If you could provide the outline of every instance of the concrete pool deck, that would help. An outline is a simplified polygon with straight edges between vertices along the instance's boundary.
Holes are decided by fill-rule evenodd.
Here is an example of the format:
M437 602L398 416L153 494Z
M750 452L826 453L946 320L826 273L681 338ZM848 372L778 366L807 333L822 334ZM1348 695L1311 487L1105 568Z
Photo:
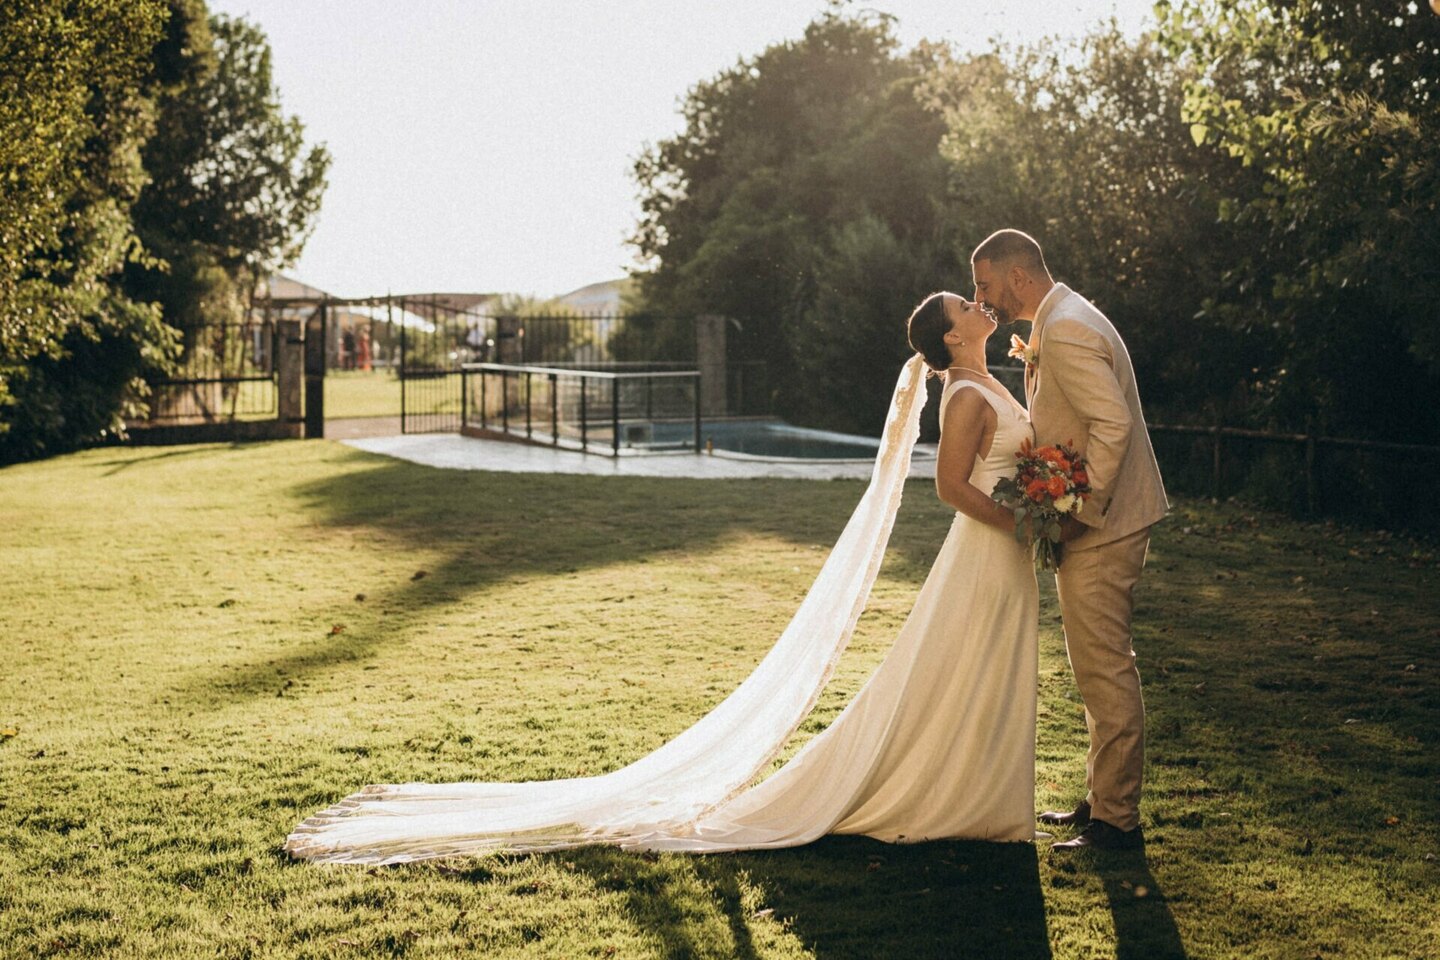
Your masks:
M351 447L428 466L449 469L521 473L546 473L606 476L716 479L782 478L813 480L850 479L868 480L872 472L872 461L771 459L728 454L663 453L616 457L519 443L464 437L457 434L412 434L342 440ZM933 445L919 445L911 464L910 479L934 479Z

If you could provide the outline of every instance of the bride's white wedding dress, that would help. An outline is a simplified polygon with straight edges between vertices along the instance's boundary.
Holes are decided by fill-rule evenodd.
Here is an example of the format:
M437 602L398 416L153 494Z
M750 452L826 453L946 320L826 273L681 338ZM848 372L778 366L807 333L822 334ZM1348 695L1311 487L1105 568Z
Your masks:
M800 845L829 833L865 834L896 843L955 837L1027 841L1034 837L1034 747L1037 669L1037 586L1029 552L1008 533L958 514L892 650L844 712L771 777L751 785L813 707L868 598L900 499L925 395L923 366L917 356L901 372L869 488L791 623L755 671L726 700L677 738L629 766L599 777L523 783L373 785L299 824L284 846L294 857L331 862L389 863L500 850L534 851L603 843L634 849L710 852ZM970 380L949 383L940 410L961 389L980 390L997 413L997 430L987 455L977 458L971 483L985 491L1013 471L1014 453L1032 433L1025 412L1012 398Z

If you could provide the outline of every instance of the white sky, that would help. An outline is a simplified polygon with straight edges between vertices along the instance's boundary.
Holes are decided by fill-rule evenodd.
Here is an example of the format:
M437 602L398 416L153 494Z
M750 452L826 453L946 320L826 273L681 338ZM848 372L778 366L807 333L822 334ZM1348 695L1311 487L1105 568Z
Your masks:
M292 276L342 296L431 291L506 291L548 296L624 275L634 256L624 242L639 212L630 164L645 146L679 132L678 103L690 86L782 39L795 38L824 7L823 0L278 0L209 0L212 11L245 16L268 33L274 53L274 71L285 112L301 117L310 142L325 142L334 159L316 232ZM992 36L1015 42L1074 37L1111 14L1131 33L1149 16L1153 0L871 0L858 5L898 16L898 34L907 46L922 38L953 41L962 49L981 49Z

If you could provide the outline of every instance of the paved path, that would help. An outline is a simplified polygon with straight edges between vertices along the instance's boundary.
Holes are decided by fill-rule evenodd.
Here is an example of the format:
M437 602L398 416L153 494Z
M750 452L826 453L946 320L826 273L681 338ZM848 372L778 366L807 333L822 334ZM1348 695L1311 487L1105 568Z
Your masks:
M434 467L521 473L552 473L615 476L697 478L704 479L765 478L818 479L870 479L872 461L838 461L766 459L719 452L712 455L689 453L668 453L615 457L503 441L469 438L454 434L414 434L410 435L351 439L342 442L360 449ZM933 446L921 444L912 460L910 478L934 478Z

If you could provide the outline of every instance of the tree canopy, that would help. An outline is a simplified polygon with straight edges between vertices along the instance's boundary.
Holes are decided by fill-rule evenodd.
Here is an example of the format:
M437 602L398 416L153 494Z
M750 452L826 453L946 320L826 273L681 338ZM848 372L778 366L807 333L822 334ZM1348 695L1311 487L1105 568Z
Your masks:
M1440 271L1440 169L1429 155L1437 139L1440 19L1422 4L1391 0L1186 0L1156 5L1158 28L1137 38L1098 28L1075 49L1046 45L962 55L936 43L902 51L886 18L835 3L796 41L777 45L692 89L684 103L685 132L649 150L637 165L643 213L635 238L642 305L667 312L725 312L751 330L740 347L780 369L779 412L805 423L876 432L882 394L904 349L903 320L914 303L935 288L969 292L969 251L1002 225L1028 230L1041 241L1053 272L1105 309L1129 341L1150 413L1167 419L1433 442L1440 434Z
M163 373L186 346L181 329L234 313L241 289L256 270L284 266L298 255L323 192L327 155L318 146L304 155L300 122L282 115L269 72L269 50L263 34L243 20L209 16L201 0L21 0L0 12L0 462L61 450L120 430L126 416L145 409L146 379Z

